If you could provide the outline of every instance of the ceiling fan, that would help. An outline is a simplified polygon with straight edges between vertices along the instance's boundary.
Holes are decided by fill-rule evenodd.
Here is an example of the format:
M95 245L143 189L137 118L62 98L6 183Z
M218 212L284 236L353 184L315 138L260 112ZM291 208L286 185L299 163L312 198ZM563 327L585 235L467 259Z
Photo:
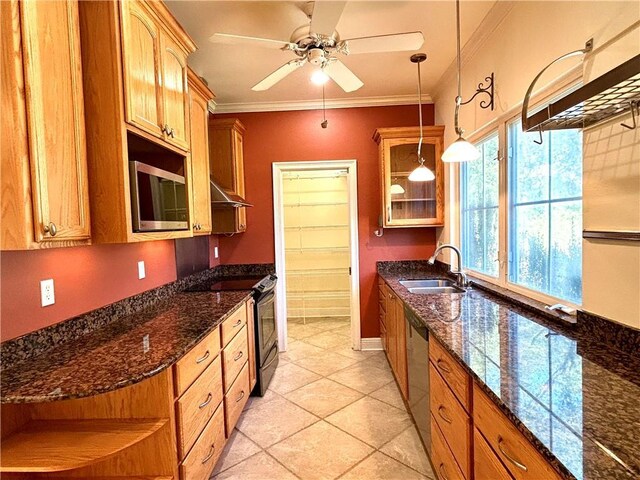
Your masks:
M416 50L422 46L424 39L421 31L364 37L342 40L335 29L346 5L347 1L316 1L307 3L305 11L311 22L298 28L292 33L290 41L283 41L224 33L215 33L209 40L216 43L244 44L293 52L297 57L283 65L252 87L253 91L263 91L269 89L294 71L308 63L320 69L318 73L314 72L315 77L321 84L329 78L333 79L345 92L352 92L362 87L363 83L348 67L337 58L339 54L345 55Z

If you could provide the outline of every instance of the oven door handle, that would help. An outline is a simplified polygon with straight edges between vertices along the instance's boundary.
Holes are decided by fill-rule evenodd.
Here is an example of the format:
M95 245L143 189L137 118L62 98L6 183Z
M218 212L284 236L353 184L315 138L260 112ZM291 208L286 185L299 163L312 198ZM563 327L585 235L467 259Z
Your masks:
M271 348L266 358L268 359L272 352L275 350L276 354L274 356L270 361L261 367L261 369L267 369L272 363L278 359L278 346L277 341Z

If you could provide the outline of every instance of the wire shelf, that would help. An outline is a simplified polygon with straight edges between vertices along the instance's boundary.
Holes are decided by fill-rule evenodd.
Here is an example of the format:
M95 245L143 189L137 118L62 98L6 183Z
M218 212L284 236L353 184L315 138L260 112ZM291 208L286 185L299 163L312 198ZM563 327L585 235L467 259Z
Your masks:
M527 118L524 126L526 131L537 130L552 130L585 128L626 112L630 111L634 102L640 102L640 54L551 104L545 108Z
M296 226L289 226L285 227L285 230L293 231L302 230L325 230L332 229L330 230L339 229L345 229L350 226L347 224L336 224L334 225L318 225Z
M338 275L342 274L347 276L349 272L349 267L344 267L342 268L314 269L310 269L298 270L291 269L287 270L286 274L292 276L308 276L331 275Z

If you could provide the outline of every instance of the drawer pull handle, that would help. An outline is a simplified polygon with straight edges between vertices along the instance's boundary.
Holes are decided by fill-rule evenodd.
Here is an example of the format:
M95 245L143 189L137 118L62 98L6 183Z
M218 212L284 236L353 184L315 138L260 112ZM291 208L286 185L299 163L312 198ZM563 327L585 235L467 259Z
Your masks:
M451 419L442 413L447 410L446 409L443 405L440 405L438 408L438 413L441 418L446 422L450 424L452 423L452 419Z
M451 373L451 369L449 367L447 362L441 359L438 359L436 362L437 366L444 372L447 373Z
M201 409L207 406L212 400L212 393L208 393L207 399L197 407L200 409Z
M208 462L213 456L215 451L215 444L212 444L210 448L210 450L207 456L203 459L201 463L204 464Z
M241 350L240 353L239 351L235 357L234 356L234 361L238 361L239 359L243 357L244 354Z
M235 328L241 324L242 323L242 319L238 319L233 326L233 328Z
M447 477L445 468L443 463L440 463L439 468L440 475L442 479L443 480L448 480L448 477Z
M196 363L199 364L206 360L210 355L210 353L208 349L203 356L197 359L196 358Z
M55 224L56 223L51 222L47 225L44 225L43 229L45 233L47 233L52 237L54 237L57 233L57 228Z
M499 435L497 439L498 441L498 447L500 451L506 458L508 460L512 463L517 467L524 471L528 471L528 467L511 456L507 453L502 445L503 441L504 442L503 438Z
M240 402L243 399L245 395L245 391L243 390L242 390L240 395L239 396L236 400L236 403Z

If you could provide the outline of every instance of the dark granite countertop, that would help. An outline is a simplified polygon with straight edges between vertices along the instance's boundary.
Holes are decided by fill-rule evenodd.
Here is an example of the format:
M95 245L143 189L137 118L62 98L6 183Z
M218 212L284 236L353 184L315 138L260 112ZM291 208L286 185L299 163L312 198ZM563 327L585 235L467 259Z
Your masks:
M251 290L214 293L179 293L158 301L145 309L118 319L98 329L3 369L1 380L1 403L11 403L42 402L89 396L114 390L135 383L152 376L171 366L225 319L234 310L251 296ZM144 345L144 338L148 334L148 350Z
M383 268L379 266L379 274L391 288L424 323L434 337L465 366L476 382L550 462L567 478L586 480L639 479L640 475L640 361L638 357L611 348L597 339L586 335L573 325L566 325L476 286L464 293L429 295L412 294L399 283L399 279L443 277L432 269Z

